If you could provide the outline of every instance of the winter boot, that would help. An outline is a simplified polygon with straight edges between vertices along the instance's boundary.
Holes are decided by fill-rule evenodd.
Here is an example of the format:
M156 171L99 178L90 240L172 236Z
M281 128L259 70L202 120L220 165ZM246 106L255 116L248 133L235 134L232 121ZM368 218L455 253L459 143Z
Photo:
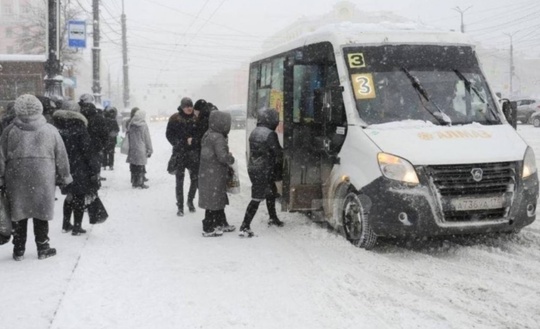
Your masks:
M145 182L144 178L144 174L138 174L137 183L137 187L142 189L146 189L150 187L143 182Z
M224 225L222 228L223 232L231 232L235 231L236 227L233 225Z
M72 236L79 236L88 232L82 228L82 218L78 219L80 220L76 219L74 225L72 229Z
M188 200L187 203L187 207L188 205L189 212L193 213L196 212L196 209L193 203L193 200Z
M46 242L40 242L36 241L37 248L38 254L38 259L42 260L56 255L56 250L55 248L51 248L49 244L49 240L48 239L44 241Z
M73 230L73 226L70 222L70 218L68 218L64 217L63 222L62 229L62 233L68 233Z
M282 227L284 226L284 222L280 221L277 217L273 218L270 218L269 223L268 221L268 226L270 226L274 225L278 227Z
M249 228L245 228L240 230L239 235L241 237L250 238L254 236L254 232Z
M178 217L182 217L184 216L184 212L183 208L178 208L177 215Z
M204 237L218 237L223 235L223 229L222 231L221 227L217 227L213 230L208 232L203 232L202 235Z
M50 248L39 250L38 251L38 259L42 260L56 255L56 250L57 249L53 248L48 247Z
M13 253L13 259L16 261L22 261L24 258L24 250L20 251L22 250L15 250Z

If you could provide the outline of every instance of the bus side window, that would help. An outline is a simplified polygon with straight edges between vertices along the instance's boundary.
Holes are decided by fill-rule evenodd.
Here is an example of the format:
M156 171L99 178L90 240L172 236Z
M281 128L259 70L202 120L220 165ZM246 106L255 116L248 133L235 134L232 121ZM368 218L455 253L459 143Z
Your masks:
M293 108L293 121L297 123L302 122L314 122L316 111L314 105L315 96L315 91L323 86L323 71L321 66L315 65L297 65L294 67Z

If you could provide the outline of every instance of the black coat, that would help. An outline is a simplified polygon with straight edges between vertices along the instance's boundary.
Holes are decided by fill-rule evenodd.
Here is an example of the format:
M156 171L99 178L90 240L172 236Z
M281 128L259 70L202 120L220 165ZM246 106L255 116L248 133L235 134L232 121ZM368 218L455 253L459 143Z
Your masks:
M106 119L102 116L98 114L96 107L92 104L81 104L81 113L85 116L88 121L88 134L90 135L92 151L98 153L103 151L109 139L109 134L108 127Z
M257 199L265 199L271 192L271 188L273 183L282 179L283 150L279 142L277 134L275 130L279 122L278 112L272 109L268 109L259 114L257 126L250 135L249 140L249 153L248 172L252 186L252 198Z
M81 113L71 111L59 110L54 113L53 118L54 124L58 130L64 142L68 156L70 167L70 171L73 178L73 181L64 192L80 195L94 193L99 189L99 182L96 176L100 170L100 166L98 158L96 154L92 152L91 140L87 130L87 120Z
M173 147L173 153L178 155L176 167L179 168L189 168L192 170L199 167L200 143L198 143L198 133L195 114L188 115L184 113L182 109L178 108L178 113L176 113L169 118L168 124L166 130L166 138ZM188 145L188 138L192 138L192 143Z

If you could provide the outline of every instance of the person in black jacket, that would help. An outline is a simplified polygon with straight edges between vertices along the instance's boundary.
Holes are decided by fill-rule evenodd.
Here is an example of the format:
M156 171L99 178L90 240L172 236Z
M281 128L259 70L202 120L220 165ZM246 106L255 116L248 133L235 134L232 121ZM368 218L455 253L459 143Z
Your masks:
M114 167L114 159L116 144L116 140L120 129L117 120L117 115L118 113L116 107L109 107L104 112L104 116L106 120L107 124L107 129L109 136L104 148L104 159L102 165L104 170L108 166L111 171Z
M66 147L73 181L70 185L62 189L62 193L67 195L64 202L63 211L63 220L62 231L65 233L72 231L72 235L77 236L87 232L82 227L82 221L86 204L93 198L97 196L97 192L100 186L99 177L100 164L97 157L90 151L92 147L91 143L91 139L87 130L88 120L79 112L79 106L76 102L66 101L62 104L62 110L57 110L53 116L54 125L57 127ZM71 216L72 212L74 216L74 225L71 224Z
M90 136L91 142L91 146L90 150L93 155L96 156L100 164L100 170L103 159L103 152L106 145L109 139L109 132L108 132L106 119L102 116L98 115L97 107L92 103L86 103L81 100L79 103L81 110L81 114L85 116L88 121L88 133Z
M185 172L186 168L190 175L190 187L188 193L187 205L190 212L195 212L195 208L193 202L197 189L198 183L198 170L200 147L196 147L197 133L196 118L194 114L193 103L190 98L184 96L178 109L178 113L173 114L169 119L166 131L166 138L173 147L173 154L177 155L176 170L176 185L177 215L184 216L184 200L183 187Z
M249 140L249 145L250 153L248 165L248 172L252 186L252 199L247 208L243 222L240 228L240 235L247 237L253 236L253 232L250 227L251 222L257 211L261 201L266 199L266 203L270 217L269 225L275 225L280 227L285 224L278 219L275 206L275 200L277 196L277 190L275 182L281 180L282 173L283 151L278 139L277 134L275 130L279 122L279 115L277 111L273 109L265 109L260 112L258 118L257 126L250 135Z

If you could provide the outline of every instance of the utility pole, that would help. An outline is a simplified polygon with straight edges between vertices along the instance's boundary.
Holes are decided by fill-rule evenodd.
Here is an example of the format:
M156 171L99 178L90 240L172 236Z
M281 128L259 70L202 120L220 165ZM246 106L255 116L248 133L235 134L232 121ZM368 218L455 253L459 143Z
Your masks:
M505 33L510 39L510 52L509 56L510 60L509 81L509 97L513 97L513 80L514 72L515 66L514 68L513 51L513 35L518 32L510 33L512 34Z
M467 10L471 8L473 6L469 6L469 7L463 10L459 7L456 7L452 9L456 11L459 13L460 13L461 19L461 27L460 29L462 33L465 33L464 18L464 14Z
M92 50L93 60L93 82L92 89L95 100L95 103L101 105L101 96L100 73L100 37L99 18L100 14L99 9L100 0L93 0L93 46Z
M122 0L122 14L121 18L122 28L122 39L123 61L123 95L124 109L128 109L130 105L130 101L129 78L128 56L127 39L127 30L126 17L124 7L124 0Z
M60 13L60 0L48 0L47 32L48 36L48 58L45 64L45 68L46 76L44 80L45 84L45 90L44 95L51 98L63 99L62 82L63 82L60 59L60 47L59 43L60 37L59 21Z

